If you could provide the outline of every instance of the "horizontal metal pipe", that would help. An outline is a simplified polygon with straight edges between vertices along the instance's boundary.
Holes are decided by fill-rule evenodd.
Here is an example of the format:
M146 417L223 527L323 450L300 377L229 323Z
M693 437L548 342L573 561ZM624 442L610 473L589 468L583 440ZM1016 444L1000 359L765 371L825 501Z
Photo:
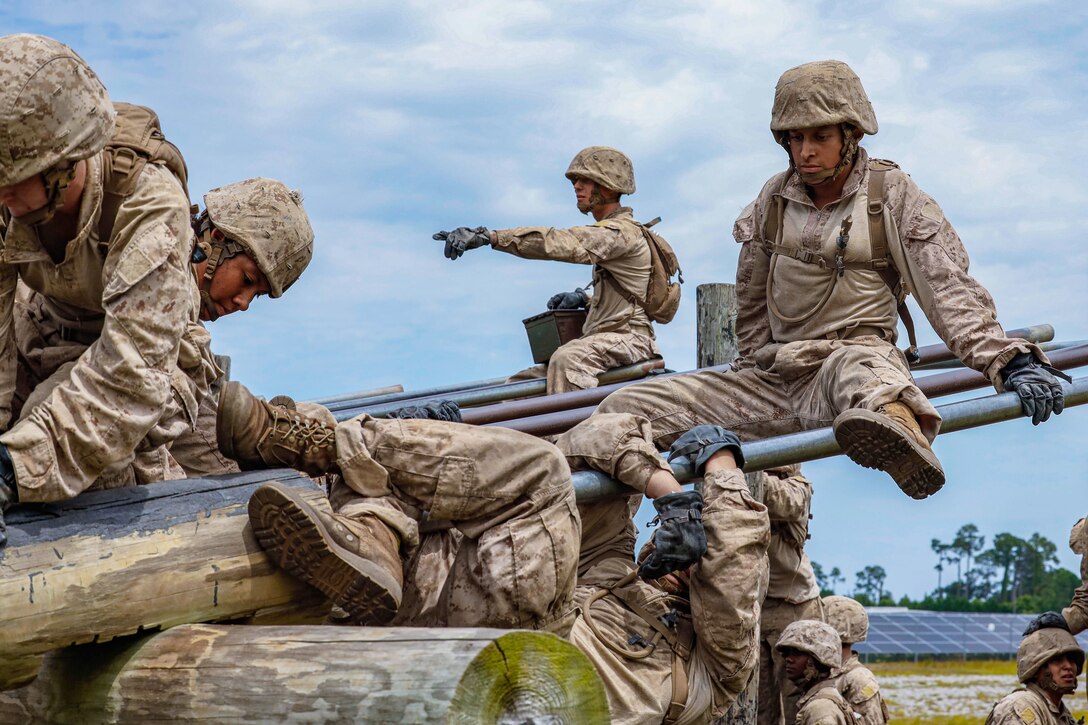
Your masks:
M497 386L505 383L506 378L493 378L481 380L450 384L429 388L372 396L364 394L351 394L312 401L323 405L331 410L344 409L421 398L427 398L467 390Z
M1053 340L1055 332L1053 327L1048 323L1005 331L1005 335L1009 338L1025 339L1037 343L1048 342ZM934 363L958 359L943 342L936 344L919 348L919 362L911 369L922 369L926 366Z
M959 359L948 359L911 367L912 372L928 371L935 370L960 369L965 366ZM1044 352L1049 353L1067 349L1084 345L1088 345L1088 340L1072 340L1074 341L1051 342L1038 343L1038 347Z
M595 409L595 405L570 410L566 410L518 419L491 423L539 436L562 433L588 417ZM974 370L962 369L953 371L928 375L917 378L916 382L919 388L927 397L932 398L963 392L988 386L990 382L984 375ZM1057 351L1048 356L1054 367L1064 370L1088 365L1088 344Z
M363 413L378 417L392 412L407 405L419 405L429 402L441 400L451 400L464 408L528 396L543 395L546 389L546 379L535 379L490 387L463 391L446 395L409 399L377 405L371 404L348 408L337 406L329 406L337 420L346 420ZM597 379L606 384L618 381L643 378L654 370L663 368L664 362L659 358L605 371Z
M803 432L743 443L742 448L746 463L745 471L749 472L826 458L841 453L831 428L822 428ZM942 405L937 408L943 419L940 435L1023 417L1018 394L1004 393ZM577 500L582 503L619 495L635 495L634 490L598 471L577 471L572 474ZM1088 377L1076 378L1072 385L1063 384L1066 409L1088 403ZM693 480L694 472L690 466L680 466L673 464L673 473L681 483Z
M329 404L352 399L370 399L381 396L404 394L403 385L397 384L377 388L364 391L360 391L336 396L314 399L307 402L312 402L327 406Z

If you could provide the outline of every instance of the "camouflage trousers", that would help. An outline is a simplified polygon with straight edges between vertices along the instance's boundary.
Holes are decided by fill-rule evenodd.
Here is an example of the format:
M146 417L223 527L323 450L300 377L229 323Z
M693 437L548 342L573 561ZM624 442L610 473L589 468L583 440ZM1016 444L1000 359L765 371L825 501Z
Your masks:
M598 375L614 368L629 365L660 356L660 350L653 338L637 333L600 332L587 335L570 341L558 348L547 363L536 365L516 373L506 380L510 382L547 378L547 395L597 387Z
M569 467L554 445L512 430L424 420L375 419L363 416L336 426L337 456L342 475L330 481L329 501L334 512L351 518L375 516L396 532L403 543L404 594L394 625L547 629L564 635L573 621L573 599L581 531Z
M664 450L682 433L699 424L718 424L737 433L745 441L829 426L840 412L853 407L875 410L890 402L901 401L915 412L927 437L932 440L939 430L940 415L914 383L902 353L892 345L873 336L847 340L822 340L770 345L755 352L752 366L726 372L697 372L633 384L608 395L593 416L579 425L595 429L594 435L581 435L579 455L592 459L610 459L624 462L617 472L627 476L619 479L640 491L645 489L650 474L661 465L657 450ZM651 427L652 446L635 437L624 437L594 419L602 414L630 414Z
M763 603L760 621L760 660L757 722L761 725L791 725L797 720L798 702L803 693L786 677L783 656L774 649L782 632L791 622L808 619L824 620L823 602L819 597L800 603L793 603L783 599L767 597Z

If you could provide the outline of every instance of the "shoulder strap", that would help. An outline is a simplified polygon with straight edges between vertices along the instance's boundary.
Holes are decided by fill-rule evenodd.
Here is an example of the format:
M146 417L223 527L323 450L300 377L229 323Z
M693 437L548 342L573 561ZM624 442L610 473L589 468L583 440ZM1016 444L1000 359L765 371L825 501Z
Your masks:
M914 322L905 301L901 278L889 256L884 217L884 184L887 171L898 167L894 163L879 159L872 159L869 163L869 178L867 192L869 232L874 269L879 273L897 301L897 311L907 331L909 342L909 346L905 353L909 364L917 364L919 357Z

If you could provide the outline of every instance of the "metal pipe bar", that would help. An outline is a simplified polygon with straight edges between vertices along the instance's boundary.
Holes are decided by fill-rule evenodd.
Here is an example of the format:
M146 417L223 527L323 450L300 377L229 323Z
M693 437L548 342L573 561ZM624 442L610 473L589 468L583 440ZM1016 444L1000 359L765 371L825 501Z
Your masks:
M341 395L315 399L308 401L324 405L345 400L364 398L371 398L404 393L403 385L396 384L378 388Z
M964 368L963 362L958 359L951 359L949 360L940 360L924 364L916 365L911 367L912 372L937 370L956 369ZM1071 341L1038 343L1038 347L1044 352L1049 353L1080 346L1088 344L1088 340L1075 340Z
M831 428L819 429L743 443L742 448L746 464L744 471L749 472L826 458L841 453ZM1015 393L1002 393L944 405L937 408L943 419L940 435L976 427L1012 420L1023 416L1019 398ZM572 476L578 503L588 503L599 499L622 495L637 495L633 489L597 471L576 471ZM1073 385L1063 384L1066 409L1088 403L1088 376L1074 379ZM689 465L681 466L673 464L673 473L681 483L692 481L695 473Z
M467 390L497 386L505 383L506 378L493 378L481 380L443 385L430 388L376 395L372 396L365 393L355 393L327 398L319 399L313 401L333 410L407 400L411 399L432 397Z
M595 409L595 405L528 417L491 423L539 436L562 433L588 417ZM920 389L929 399L985 387L991 384L987 377L975 370L962 369L920 377L915 381ZM1053 366L1063 370L1088 365L1088 344L1053 352L1049 357Z
M1053 327L1048 323L1005 331L1006 338L1024 339L1036 343L1049 342L1053 340L1055 332ZM911 369L920 369L933 363L957 359L947 346L942 343L919 348L919 362Z
M447 395L407 399L378 405L370 404L352 407L328 406L338 421L349 419L363 413L377 417L388 414L406 405L416 405L439 400L451 400L460 406L467 407L535 395L542 395L546 389L546 379L535 379L490 387L463 391ZM654 370L663 368L664 362L659 358L607 371L597 378L605 383L644 377Z

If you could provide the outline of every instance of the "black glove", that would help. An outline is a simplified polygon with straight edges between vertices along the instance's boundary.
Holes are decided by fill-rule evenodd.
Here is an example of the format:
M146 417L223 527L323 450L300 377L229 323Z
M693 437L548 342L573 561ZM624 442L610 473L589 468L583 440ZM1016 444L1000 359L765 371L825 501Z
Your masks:
M547 303L547 310L562 310L583 309L587 307L589 302L589 297L582 288L578 288L572 292L562 292L552 296Z
M13 464L6 446L0 443L0 549L7 544L6 524L2 513L18 502L18 492Z
M1023 633L1025 637L1041 629L1054 628L1062 629L1070 632L1068 624L1064 618L1059 612L1050 612L1045 612L1032 619Z
M417 406L405 406L390 413L388 417L402 419L424 419L463 423L459 407L454 401L444 400Z
M1039 362L1032 353L1020 353L1008 361L1000 373L1007 391L1015 391L1019 395L1023 413L1032 419L1033 426L1046 421L1052 412L1056 415L1061 413L1064 408L1064 395L1058 377L1073 382L1070 377L1054 368Z
M698 425L687 431L674 441L670 447L668 461L671 462L674 458L683 457L694 465L697 475L702 475L706 463L715 453L724 448L732 451L738 468L744 468L744 458L740 441L736 434L720 426L714 425Z
M444 254L446 258L454 260L460 257L466 251L490 244L490 231L485 227L481 226L475 228L459 227L451 231L441 231L434 234L432 238L436 240L445 242Z
M652 539L653 549L639 567L639 577L648 580L657 579L671 572L686 569L706 553L707 543L701 516L703 501L701 494L695 491L683 491L665 495L652 501L659 514L650 525L661 524Z

